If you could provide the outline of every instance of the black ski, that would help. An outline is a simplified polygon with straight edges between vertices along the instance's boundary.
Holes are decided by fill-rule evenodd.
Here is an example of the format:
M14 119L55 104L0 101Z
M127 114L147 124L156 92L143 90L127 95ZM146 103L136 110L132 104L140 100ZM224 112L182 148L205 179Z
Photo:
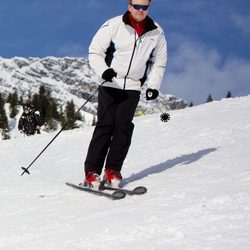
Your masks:
M114 190L114 192L112 193L108 193L104 192L101 190L97 190L86 187L79 185L67 182L65 184L73 188L83 191L88 192L95 195L100 196L101 196L114 200L122 199L125 198L126 194L124 191L120 190Z
M105 183L101 183L100 188L98 189L102 190L106 190L121 191L129 195L141 195L146 193L147 192L147 188L143 186L139 186L135 188L130 190L131 189L118 188L120 187L116 188L105 185Z

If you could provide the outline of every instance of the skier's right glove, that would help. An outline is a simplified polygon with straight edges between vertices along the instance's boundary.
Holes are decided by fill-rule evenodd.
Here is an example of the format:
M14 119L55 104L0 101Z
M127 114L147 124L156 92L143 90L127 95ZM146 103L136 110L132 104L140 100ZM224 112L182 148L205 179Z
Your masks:
M117 74L112 68L108 68L110 69L105 70L102 75L102 77L105 81L110 82L112 82L112 79L117 76Z

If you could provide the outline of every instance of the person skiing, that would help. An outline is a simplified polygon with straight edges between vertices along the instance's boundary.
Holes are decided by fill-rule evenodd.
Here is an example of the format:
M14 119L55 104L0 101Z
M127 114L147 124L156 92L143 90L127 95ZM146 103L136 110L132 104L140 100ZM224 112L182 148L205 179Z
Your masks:
M32 135L36 134L34 133L40 134L40 130L41 122L40 124L41 118L40 120L40 115L39 111L34 111L33 107L32 105L28 103L23 105L23 112L19 120L18 125L18 129L20 132L25 134L29 136Z
M85 178L82 185L89 187L99 188L101 177L100 176L105 162L105 170L103 180L106 184L114 187L118 187L122 179L121 170L130 146L134 125L132 122L140 97L141 87L147 79L146 100L153 100L158 97L160 87L163 77L167 60L167 43L162 28L148 16L151 0L130 0L128 3L128 10L122 15L112 18L104 23L97 32L93 38L89 48L89 62L93 70L105 81L99 86L98 96L97 123L90 142L84 165Z

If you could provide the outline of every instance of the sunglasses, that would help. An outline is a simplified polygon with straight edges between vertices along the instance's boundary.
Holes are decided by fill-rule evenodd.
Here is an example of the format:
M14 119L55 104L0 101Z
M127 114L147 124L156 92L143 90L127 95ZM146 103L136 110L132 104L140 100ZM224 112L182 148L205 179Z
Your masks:
M129 5L133 6L134 9L138 10L142 9L144 11L148 10L149 6L150 5L143 5L135 4L131 4Z

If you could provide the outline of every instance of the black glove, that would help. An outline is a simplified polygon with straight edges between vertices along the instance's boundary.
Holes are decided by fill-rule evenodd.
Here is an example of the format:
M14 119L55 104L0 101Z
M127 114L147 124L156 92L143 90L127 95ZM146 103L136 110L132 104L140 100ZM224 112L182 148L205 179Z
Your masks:
M105 70L102 75L102 77L105 81L112 82L113 77L116 77L117 75L117 74L112 68L108 68L110 69Z
M146 100L153 100L157 98L159 94L159 91L155 89L148 88L146 91Z

